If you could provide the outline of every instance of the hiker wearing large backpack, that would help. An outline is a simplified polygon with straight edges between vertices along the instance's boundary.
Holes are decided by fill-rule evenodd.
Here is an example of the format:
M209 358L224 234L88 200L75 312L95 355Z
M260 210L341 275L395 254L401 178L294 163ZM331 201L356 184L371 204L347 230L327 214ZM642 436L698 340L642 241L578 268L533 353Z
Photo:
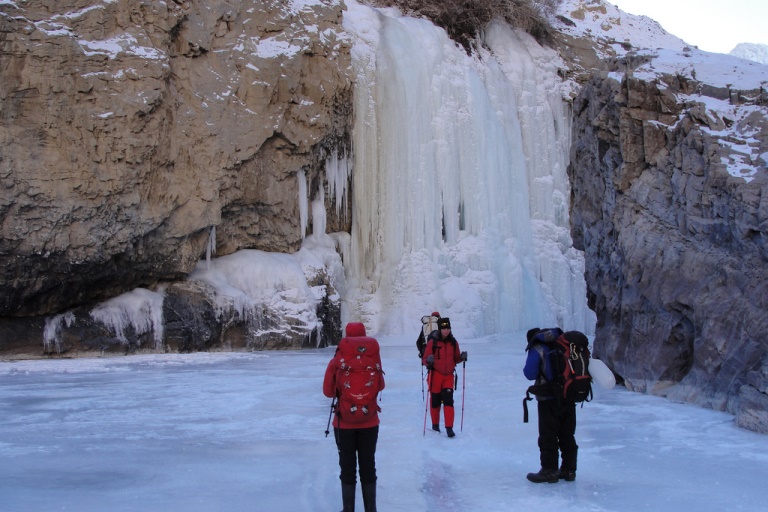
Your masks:
M335 399L333 426L339 457L343 507L342 512L353 512L355 508L355 498L358 464L365 512L376 512L376 480L375 455L379 429L379 423L377 399L379 393L385 386L378 341L367 336L363 323L349 323L346 327L346 336L340 341L334 358L330 361L326 370L323 385L323 395Z
M559 374L558 359L563 357L562 352L553 347L556 340L560 340L571 347L583 347L586 352L583 357L588 360L588 341L585 335L578 331L563 332L559 328L545 329L534 328L527 332L527 357L523 372L526 378L536 382L528 390L536 395L538 416L538 442L541 468L538 472L527 474L527 480L536 483L555 483L560 480L573 481L576 475L578 446L575 439L576 421L576 400L588 399L582 396L573 399L569 390L563 391L563 384ZM590 379L583 383L588 388ZM561 456L563 461L558 468Z
M422 327L420 330L419 335L416 341L416 345L418 352L418 356L421 360L423 357L427 342L433 337L437 336L437 323L440 318L440 313L435 311L431 313L431 315L422 317Z
M416 341L416 346L418 351L418 355L420 362L423 358L427 342L434 337L437 336L437 323L440 318L440 313L435 311L428 315L421 317L422 327ZM422 374L421 378L422 386L422 399L425 400L424 381L424 366L421 364Z
M431 397L431 410L432 430L439 432L440 407L443 406L445 426L448 437L454 437L455 433L453 429L455 413L453 396L456 383L455 370L456 364L467 359L467 353L460 351L459 343L452 334L451 329L450 318L443 317L438 320L438 333L428 341L421 363L428 368L428 386Z

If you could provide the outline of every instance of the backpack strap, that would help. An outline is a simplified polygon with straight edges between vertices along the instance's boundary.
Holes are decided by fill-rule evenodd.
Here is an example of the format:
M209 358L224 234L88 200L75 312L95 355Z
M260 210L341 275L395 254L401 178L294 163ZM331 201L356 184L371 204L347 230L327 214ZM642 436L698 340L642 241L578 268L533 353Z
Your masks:
M529 393L530 391L530 387L526 391L526 395L523 400L522 403L524 411L523 421L524 423L528 423L528 418L529 416L528 411L528 407L527 402L533 400Z

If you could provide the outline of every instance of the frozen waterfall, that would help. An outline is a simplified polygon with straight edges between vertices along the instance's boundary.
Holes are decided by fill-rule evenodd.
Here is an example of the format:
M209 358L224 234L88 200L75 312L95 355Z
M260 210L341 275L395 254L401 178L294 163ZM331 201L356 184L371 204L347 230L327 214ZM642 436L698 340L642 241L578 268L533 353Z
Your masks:
M568 223L568 185L566 170L571 125L556 69L560 59L554 51L543 49L531 38L499 23L489 27L484 36L484 48L470 57L441 30L426 20L405 17L391 9L377 10L349 1L343 25L353 38L352 56L355 75L355 118L351 167L353 215L342 320L362 320L376 333L399 334L414 331L421 315L436 310L453 319L457 336L471 337L555 324L592 333L595 315L587 308L583 255L572 247Z

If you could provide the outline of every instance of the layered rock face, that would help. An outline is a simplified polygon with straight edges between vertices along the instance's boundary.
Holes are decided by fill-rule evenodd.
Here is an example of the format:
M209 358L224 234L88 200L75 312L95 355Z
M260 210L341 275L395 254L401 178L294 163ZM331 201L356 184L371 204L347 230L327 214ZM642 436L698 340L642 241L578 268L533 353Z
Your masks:
M741 91L707 85L679 75L634 77L633 69L649 59L629 56L618 61L613 73L598 73L587 83L574 103L574 139L569 175L572 186L571 216L574 245L586 251L586 275L591 307L597 312L596 355L623 377L627 387L738 414L737 423L768 433L768 313L768 174L764 155L768 150L768 125L765 104L768 99L765 90ZM735 105L733 118L718 115L706 106L709 98ZM747 160L748 168L759 170L741 177L737 159Z
M39 341L42 320L32 318L92 304L132 289L185 278L205 254L212 226L217 226L216 253L223 256L245 247L293 253L301 244L304 226L300 226L300 179L313 192L324 185L323 165L328 156L349 151L351 81L349 48L341 28L341 6L332 0L305 5L281 2L118 0L98 2L75 0L56 2L33 1L0 4L0 64L3 70L0 86L0 222L0 310L6 343L18 343L22 330ZM329 207L327 222L331 231L348 229L349 214Z

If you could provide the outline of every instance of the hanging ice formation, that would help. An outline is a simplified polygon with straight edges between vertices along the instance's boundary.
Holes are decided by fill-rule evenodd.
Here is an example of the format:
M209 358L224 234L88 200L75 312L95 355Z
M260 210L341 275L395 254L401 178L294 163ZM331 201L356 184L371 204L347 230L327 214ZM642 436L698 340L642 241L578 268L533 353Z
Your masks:
M401 334L413 331L414 318L435 309L455 319L463 336L470 337L550 325L593 332L594 317L587 307L583 255L573 249L568 228L568 184L566 173L571 121L563 104L556 54L537 45L532 39L501 24L488 27L481 52L470 57L429 21L399 16L394 10L375 10L348 0L343 25L353 38L352 56L355 75L355 119L353 137L352 183L352 234L345 264L347 280L343 320L362 319L377 333Z
M214 225L210 227L208 241L206 245L206 266L209 270L211 267L211 256L216 254L216 226Z

